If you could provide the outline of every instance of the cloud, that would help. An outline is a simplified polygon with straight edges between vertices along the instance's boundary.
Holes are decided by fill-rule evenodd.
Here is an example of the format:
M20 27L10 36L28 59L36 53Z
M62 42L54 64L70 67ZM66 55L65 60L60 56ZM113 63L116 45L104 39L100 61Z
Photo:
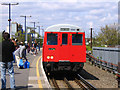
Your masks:
M100 22L104 22L106 19L106 17L102 17L104 18L100 19Z
M78 16L77 16L73 18L77 21L80 21L82 19Z
M100 14L104 12L106 10L102 9L94 9L90 11L89 14Z
M91 29L93 26L93 22L91 21L92 22L88 22L87 24Z
M3 16L5 17L9 15L7 14L0 14L0 17L4 17Z
M117 9L119 7L117 6L112 6L112 9Z
M85 19L89 19L93 20L94 19L98 19L100 17L93 15L85 15Z
M81 0L80 3L81 1L84 2L119 2L119 0Z
M118 15L116 14L110 15L112 14L108 13L107 16L100 19L100 22L106 22L107 20L107 22L111 21L116 20L118 19Z
M77 3L79 1L77 0L58 0L58 2L62 2L69 3Z
M37 7L40 7L39 11L40 10L44 10L42 9L49 10L56 10L67 11L78 12L83 11L81 12L88 10L94 9L98 9L102 8L102 7L101 3L87 3L89 2L85 3L84 2L72 3L68 3L64 2L60 1L62 2L43 2L35 3L36 8ZM33 4L32 7L34 6Z
M4 3L5 2L9 3L18 2L36 2L33 0L13 0L15 1L11 0L4 0L3 2L3 0L0 2ZM42 0L37 0L38 2Z
M61 6L59 4L55 3L45 3L47 2L39 4L42 9L52 10L56 10L61 8Z
M49 20L49 21L53 19L49 17L46 17L45 20Z
M105 2L103 0L99 0L94 2L89 0L85 0L86 2L79 0L39 0L35 1L31 0L20 0L19 3L20 4L16 6L12 6L12 21L15 21L19 23L20 22L23 26L24 24L24 18L21 18L20 15L29 15L33 16L31 18L27 18L27 24L28 26L32 26L34 25L28 22L32 21L39 22L41 23L39 24L44 26L44 28L53 24L62 23L68 23L72 24L79 25L85 29L88 30L86 25L90 25L89 26L93 25L93 21L95 26L107 23L114 23L115 19L117 22L116 17L117 19L117 5L116 0L112 1L114 2L109 2L112 0L107 0L107 2ZM2 9L2 13L0 13L2 16L2 14L6 14L7 16L5 16L2 18L7 20L4 20L4 23L2 23L2 28L5 28L6 30L6 27L8 24L7 18L8 20L8 6L7 6ZM17 2L19 0L14 0L14 2ZM104 2L98 2L101 1L102 1ZM8 1L7 0L3 0L6 1ZM12 0L9 0L10 1ZM109 18L111 19L108 19Z
M37 1L33 0L14 0L14 2L66 2L70 3L71 2L76 2L74 3L79 2L118 2L120 0L91 0L93 1L87 0L35 0ZM13 2L13 0L3 0L5 1L2 0L1 2Z

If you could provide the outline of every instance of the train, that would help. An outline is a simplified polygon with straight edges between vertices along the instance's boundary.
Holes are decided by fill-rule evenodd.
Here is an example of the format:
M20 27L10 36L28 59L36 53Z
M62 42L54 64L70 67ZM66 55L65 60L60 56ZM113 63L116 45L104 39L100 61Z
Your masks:
M46 72L63 71L73 71L78 72L82 70L86 61L86 52L85 37L85 33L79 26L68 24L58 24L50 26L45 30L44 35L43 45L42 58L43 66Z

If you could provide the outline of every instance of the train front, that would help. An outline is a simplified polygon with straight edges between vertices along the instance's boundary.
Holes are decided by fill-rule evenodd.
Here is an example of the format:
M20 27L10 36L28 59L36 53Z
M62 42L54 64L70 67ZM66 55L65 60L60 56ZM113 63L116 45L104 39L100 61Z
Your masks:
M70 71L70 70L74 71L78 71L82 70L83 66L84 66L84 62L86 62L86 54L85 37L85 33L79 30L81 29L77 26L65 24L58 24L60 25L55 25L50 27L46 30L44 35L43 50L43 65L46 72L57 71L61 71L65 70Z

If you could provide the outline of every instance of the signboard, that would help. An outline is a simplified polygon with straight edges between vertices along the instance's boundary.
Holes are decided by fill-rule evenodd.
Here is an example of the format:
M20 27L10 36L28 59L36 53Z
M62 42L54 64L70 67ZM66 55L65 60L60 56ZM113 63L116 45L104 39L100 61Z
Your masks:
M69 31L69 28L60 28L61 31Z

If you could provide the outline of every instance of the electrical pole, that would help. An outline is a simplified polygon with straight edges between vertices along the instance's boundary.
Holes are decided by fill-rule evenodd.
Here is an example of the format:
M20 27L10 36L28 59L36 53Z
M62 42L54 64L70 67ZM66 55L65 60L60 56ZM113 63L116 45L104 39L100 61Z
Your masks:
M93 28L89 28L91 29L91 39L90 37L91 42L90 46L92 49L92 32Z
M18 5L20 3L3 3L0 5L9 5L9 20L8 18L9 24L9 32L10 36L11 38L11 34L10 31L11 32L10 28L11 24L11 5Z
M42 36L44 39L44 29L42 29Z
M25 43L27 46L27 35L26 24L26 17L32 17L30 16L21 16L19 17L24 17L25 19Z
M39 34L40 36L40 31L41 27L44 27L42 26L37 26L39 29Z
M40 27L44 27L42 26L37 26L39 29L39 52L40 50Z
M30 22L34 24L34 40L36 40L35 35L35 23L40 23L38 22Z

